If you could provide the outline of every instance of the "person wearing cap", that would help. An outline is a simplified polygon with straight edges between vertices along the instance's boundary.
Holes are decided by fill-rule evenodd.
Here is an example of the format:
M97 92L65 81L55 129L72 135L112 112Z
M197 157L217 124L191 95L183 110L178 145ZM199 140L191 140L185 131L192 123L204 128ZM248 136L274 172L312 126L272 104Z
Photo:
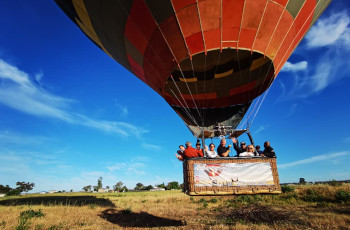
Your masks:
M238 139L234 138L232 138L233 146L234 144L234 150L235 148L237 155L235 156L239 156L239 154L247 151L246 143L242 141L240 144L240 148L238 145Z
M261 149L260 145L256 145L256 151L259 155L260 156L263 152Z
M226 145L226 140L224 137L222 140L221 138L220 144L217 149L217 152L220 157L229 157L230 149L231 145L230 144L227 148Z
M263 156L268 157L276 157L274 149L270 146L270 142L268 141L267 140L264 144L264 148L265 148L263 152L260 156L265 157Z
M186 145L186 149L184 151L183 157L184 159L188 158L199 157L203 157L203 152L200 150L196 149L191 146L191 142L187 141L185 145Z

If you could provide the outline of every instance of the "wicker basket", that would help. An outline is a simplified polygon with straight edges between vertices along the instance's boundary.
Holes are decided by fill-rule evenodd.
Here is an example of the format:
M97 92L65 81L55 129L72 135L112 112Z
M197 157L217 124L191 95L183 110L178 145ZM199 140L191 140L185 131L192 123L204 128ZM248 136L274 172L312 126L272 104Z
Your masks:
M281 189L277 169L276 162L276 158L257 157L251 158L244 158L229 157L225 158L217 158L213 159L201 158L192 158L185 160L183 164L184 182L184 192L189 195L219 195L242 194L259 194L263 193L268 194L277 194L281 193ZM273 184L269 185L250 185L246 186L242 185L238 186L200 186L202 187L195 186L194 164L216 164L239 163L266 163L270 163L273 179Z

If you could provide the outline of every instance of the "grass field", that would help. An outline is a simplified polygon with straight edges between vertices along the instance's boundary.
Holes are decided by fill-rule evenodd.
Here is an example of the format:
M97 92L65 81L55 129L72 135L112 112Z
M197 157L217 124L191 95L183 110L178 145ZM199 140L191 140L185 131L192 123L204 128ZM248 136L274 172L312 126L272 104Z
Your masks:
M287 186L282 189L286 192L279 195L258 195L190 197L178 191L138 192L111 194L72 193L60 194L30 195L18 197L8 197L0 198L0 229L48 229L52 230L59 229L119 229L126 228L184 229L350 229L350 184L345 184L340 186L320 185L309 185Z

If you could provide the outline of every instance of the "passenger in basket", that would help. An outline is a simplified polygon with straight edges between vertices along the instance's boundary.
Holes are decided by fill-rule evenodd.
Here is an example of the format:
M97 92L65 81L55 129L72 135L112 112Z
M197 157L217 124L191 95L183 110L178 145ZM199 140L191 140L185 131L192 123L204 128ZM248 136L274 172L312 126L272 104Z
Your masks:
M235 155L237 156L241 155L239 154L245 152L247 151L246 143L242 141L240 144L240 147L238 147L238 139L234 138L232 138L233 146L234 144L234 149L235 149L237 154Z
M185 145L186 145L186 149L184 151L184 157L183 157L184 159L196 157L203 157L203 152L200 150L196 149L191 146L191 142L187 141Z
M256 151L260 157L260 155L264 152L260 149L260 145L256 145Z
M267 140L264 144L264 148L265 148L262 154L261 155L262 157L266 156L264 157L276 157L276 155L274 149L270 146L270 142L268 141Z
M203 156L203 150L201 149L201 145L199 141L197 141L196 145L196 149L200 151L202 154Z
M247 157L247 156L251 157L255 156L255 150L253 145L248 145L247 150L248 151L239 154L240 157Z
M209 146L209 150L205 149L206 152L208 157L211 158L219 157L218 153L215 151L215 146L212 142Z
M178 160L183 161L184 157L184 154L185 148L182 144L181 146L180 144L179 149L175 155Z
M220 157L229 157L230 149L231 145L230 144L227 148L226 145L226 140L224 137L222 140L221 138L220 144L217 149L217 152Z

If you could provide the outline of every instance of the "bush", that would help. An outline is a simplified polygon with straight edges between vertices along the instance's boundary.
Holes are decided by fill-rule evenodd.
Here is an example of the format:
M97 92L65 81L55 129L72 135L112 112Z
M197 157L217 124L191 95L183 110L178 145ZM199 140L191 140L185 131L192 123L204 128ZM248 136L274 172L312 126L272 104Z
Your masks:
M334 186L339 186L343 185L339 182L335 180L332 180L328 182L329 185Z
M326 200L325 197L324 197L321 195L316 191L312 189L307 189L306 192L306 194L303 199L306 201L313 202L321 202Z
M5 195L10 196L16 196L20 195L21 191L17 189L13 189L11 190Z
M295 187L294 186L286 185L282 185L281 188L283 193L290 192L294 192L295 191Z
M335 194L335 200L338 202L346 202L350 201L350 192L342 190L338 190Z

